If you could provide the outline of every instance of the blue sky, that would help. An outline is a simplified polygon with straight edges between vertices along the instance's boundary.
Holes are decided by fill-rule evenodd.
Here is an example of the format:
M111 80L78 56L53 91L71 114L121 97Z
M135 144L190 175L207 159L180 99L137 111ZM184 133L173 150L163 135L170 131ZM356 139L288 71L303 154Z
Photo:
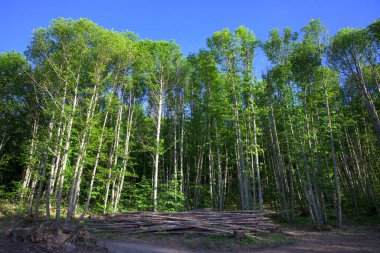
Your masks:
M253 30L259 39L265 40L270 29L290 26L296 32L311 19L320 19L328 28L330 35L334 34L340 29L346 27L364 27L380 17L380 0L269 0L265 1L253 0L194 0L190 1L158 0L123 0L72 0L64 1L42 0L0 0L0 53L13 50L23 52L29 43L33 29L40 27L47 27L52 19L60 17L75 18L85 17L106 28L112 28L118 31L129 30L137 33L140 37L158 40L174 40L181 45L184 56L191 52L196 52L200 48L205 47L207 37L211 36L214 32L224 28L234 29L240 25L244 25ZM264 58L255 64L261 69L265 63Z

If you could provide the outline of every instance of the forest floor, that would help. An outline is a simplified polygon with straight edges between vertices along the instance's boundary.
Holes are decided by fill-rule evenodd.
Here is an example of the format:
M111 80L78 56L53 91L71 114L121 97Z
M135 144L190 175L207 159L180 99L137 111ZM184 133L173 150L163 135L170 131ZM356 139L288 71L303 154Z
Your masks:
M107 239L103 237L98 242L100 247L107 248L109 252L118 253L159 253L163 252L174 253L193 253L197 252L201 253L222 252L242 252L283 253L287 252L298 253L305 252L317 253L321 252L338 253L356 253L369 252L371 253L380 252L380 227L356 226L345 226L341 229L327 232L320 232L309 229L289 227L285 226L281 228L282 232L263 237L263 241L242 239L240 240L233 238L214 236L191 236L173 235L161 236L153 235L137 237L121 237L115 236Z
M98 248L94 249L72 249L68 247L64 250L48 249L32 242L25 243L15 242L11 240L4 235L0 236L0 253L38 253L42 252L49 253L67 252L84 253L162 253L186 253L237 252L248 253L246 252L280 253L290 252L295 253L307 252L316 253L326 252L333 253L352 253L367 252L371 253L380 252L380 227L375 227L351 226L329 232L320 232L309 230L294 228L283 227L281 233L271 235L263 238L262 242L214 236L203 236L159 235L131 236L125 237L118 235L96 235Z
M0 253L57 253L61 252L82 253L163 253L182 253L241 252L283 253L288 252L296 253L305 252L317 253L321 252L338 253L380 252L380 227L378 222L379 218L376 218L376 222L367 221L364 225L352 224L346 225L339 229L321 232L313 230L310 224L299 224L291 225L280 222L280 232L259 237L262 239L252 238L244 238L238 239L233 237L223 236L204 236L193 234L150 234L127 236L120 233L99 232L91 235L96 241L97 246L90 249L78 248L71 247L70 244L60 249L54 248L49 249L36 243L15 241L6 236L7 230L21 220L10 217L4 216L0 218Z

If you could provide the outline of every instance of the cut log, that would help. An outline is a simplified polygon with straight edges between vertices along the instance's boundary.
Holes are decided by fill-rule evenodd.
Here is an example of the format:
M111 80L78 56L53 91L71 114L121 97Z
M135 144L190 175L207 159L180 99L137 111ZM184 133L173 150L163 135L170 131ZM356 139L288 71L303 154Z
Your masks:
M278 231L278 225L271 222L270 218L264 216L269 213L247 211L241 212L223 212L201 211L188 211L184 212L125 212L112 215L108 215L100 219L87 219L86 228L93 231L100 231L104 230L127 234L146 233L173 233L190 234L194 233L201 234L219 234L231 236L241 232L246 236L253 236L259 234L268 234Z

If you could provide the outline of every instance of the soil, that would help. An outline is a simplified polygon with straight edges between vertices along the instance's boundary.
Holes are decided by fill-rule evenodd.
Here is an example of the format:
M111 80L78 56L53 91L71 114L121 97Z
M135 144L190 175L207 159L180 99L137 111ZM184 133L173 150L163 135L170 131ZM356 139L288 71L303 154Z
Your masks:
M216 237L205 237L194 235L152 235L127 237L120 235L94 235L97 239L97 248L91 250L79 248L73 248L69 245L59 248L47 248L37 243L27 242L16 242L2 234L0 237L0 253L59 253L63 252L82 253L104 253L108 252L119 253L193 253L197 252L201 253L220 252L243 252L281 253L290 252L294 253L305 252L317 253L321 252L338 253L380 252L380 227L356 227L347 227L329 232L319 232L303 229L289 228L282 228L282 233L271 235L269 240L259 241L240 241L234 238Z
M257 241L255 245L246 244L242 242L236 242L236 238L222 240L210 238L206 239L197 237L188 238L181 236L171 236L160 238L151 236L138 238L121 238L103 241L103 247L114 253L159 253L163 252L174 253L188 253L235 252L247 253L250 252L273 253L283 253L287 252L296 253L304 253L308 252L315 253L325 252L334 253L363 253L367 252L371 253L380 252L380 228L372 227L344 227L343 229L327 232L317 232L312 230L283 228L279 238L288 238L278 243L273 239L266 243Z
M283 245L273 248L266 248L254 252L271 253L282 253L286 252L299 253L303 252L318 253L326 252L331 253L364 253L366 252L371 253L380 252L380 228L372 227L346 227L341 230L337 230L332 232L319 232L296 230L286 230L283 232L291 237L297 239L296 243L288 245Z

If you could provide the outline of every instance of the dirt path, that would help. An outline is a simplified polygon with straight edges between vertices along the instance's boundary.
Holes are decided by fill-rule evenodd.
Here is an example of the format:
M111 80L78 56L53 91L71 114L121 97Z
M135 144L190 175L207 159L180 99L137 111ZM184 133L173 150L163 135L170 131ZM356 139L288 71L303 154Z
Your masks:
M347 227L333 232L319 232L290 228L283 228L281 236L287 235L288 240L278 244L274 243L253 246L250 244L242 243L232 238L203 238L199 236L188 237L180 235L162 236L126 237L122 237L110 239L106 239L105 235L97 234L97 249L92 251L75 250L71 253L169 253L207 253L216 252L225 253L229 252L244 253L252 252L269 253L283 253L287 252L296 253L320 253L324 252L331 253L371 253L380 252L380 227L364 227L358 228ZM15 242L2 235L0 238L0 253L41 253L39 252L53 253L64 252L60 250L43 248L36 244L30 242L26 243Z
M196 252L185 250L187 249L179 249L168 247L163 247L158 245L154 245L138 243L129 242L121 241L108 241L102 246L105 248L110 252L115 253L194 253Z
M170 237L161 240L141 239L122 239L103 241L103 246L113 253L188 253L235 252L247 253L249 252L272 253L283 253L287 252L296 253L307 253L305 252L318 253L324 252L331 253L371 253L380 252L380 228L354 229L350 228L346 228L343 230L338 230L334 232L317 232L301 230L285 229L284 234L296 240L294 243L281 244L276 247L270 246L250 247L232 246L227 244L228 242L221 241L219 247L205 248L204 244L197 244L197 240L193 240L193 245L188 245L178 237L174 239Z
M292 231L283 231L288 235L297 239L296 243L289 245L283 245L278 247L261 249L254 252L269 253L283 253L287 252L298 253L304 252L317 253L325 252L330 253L364 253L366 252L371 253L380 252L380 228L375 229L361 230L350 230L352 229L334 232L318 232Z

